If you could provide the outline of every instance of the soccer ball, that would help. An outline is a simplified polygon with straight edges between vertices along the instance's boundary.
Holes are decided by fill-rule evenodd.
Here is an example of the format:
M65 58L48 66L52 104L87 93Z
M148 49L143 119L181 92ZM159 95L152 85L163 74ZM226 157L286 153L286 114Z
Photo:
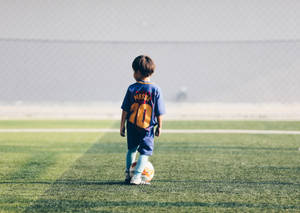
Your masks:
M152 179L154 175L154 168L151 162L149 161L148 161L145 167L143 172L142 173L142 181L146 181L144 182L149 183ZM131 165L130 170L130 176L133 177L137 162L135 162Z

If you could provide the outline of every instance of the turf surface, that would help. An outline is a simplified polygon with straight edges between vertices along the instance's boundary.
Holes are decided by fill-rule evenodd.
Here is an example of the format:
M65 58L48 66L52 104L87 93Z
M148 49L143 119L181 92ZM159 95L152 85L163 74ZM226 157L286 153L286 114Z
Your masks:
M123 184L124 161L126 150L126 140L115 133L0 133L0 212L71 212L96 212L100 211L115 212L200 212L230 212L234 211L243 212L257 212L261 211L270 212L300 212L300 153L298 149L300 145L300 135L259 135L225 134L164 134L156 141L154 154L150 159L155 168L155 175L151 186L131 186ZM299 122L220 121L169 121L165 123L165 128L204 129L254 129L299 130ZM112 121L28 121L0 121L0 128L113 128L118 127L118 122Z
M300 121L221 121L194 121L181 120L177 121L164 121L164 128L171 129L239 129L262 130L300 130ZM109 128L119 128L119 122L110 120L0 120L0 129L23 128Z

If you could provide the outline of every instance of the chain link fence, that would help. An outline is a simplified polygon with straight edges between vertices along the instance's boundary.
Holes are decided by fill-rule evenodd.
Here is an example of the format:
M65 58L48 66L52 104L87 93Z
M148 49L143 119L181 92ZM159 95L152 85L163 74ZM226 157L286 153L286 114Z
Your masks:
M238 1L157 1L150 2L130 0L125 4L115 0L109 2L83 1L55 3L48 1L43 4L39 1L30 0L27 4L8 1L0 2L2 7L1 11L0 32L0 83L1 87L0 100L1 105L9 105L53 103L60 104L87 104L108 102L119 105L129 84L133 83L131 62L137 55L146 54L153 58L157 66L152 80L162 88L166 102L170 103L267 104L298 104L300 100L300 32L299 13L300 5L298 1L246 1L242 4Z
M135 56L142 54L149 54L158 66L152 80L162 87L166 101L194 102L257 103L273 102L280 103L294 103L300 101L300 74L299 70L300 64L300 41L268 42L128 42L68 42L12 40L0 40L0 67L1 73L0 84L2 88L0 96L1 102L14 102L18 101L29 102L117 102L121 100L128 85L133 82L131 63Z

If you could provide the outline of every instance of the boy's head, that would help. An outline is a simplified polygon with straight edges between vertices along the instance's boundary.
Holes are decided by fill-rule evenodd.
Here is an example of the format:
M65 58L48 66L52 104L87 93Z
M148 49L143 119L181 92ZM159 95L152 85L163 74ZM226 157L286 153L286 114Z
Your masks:
M136 80L141 80L145 78L149 77L153 74L155 69L155 65L153 61L149 56L141 55L137 57L133 60L132 67L134 71L134 76Z

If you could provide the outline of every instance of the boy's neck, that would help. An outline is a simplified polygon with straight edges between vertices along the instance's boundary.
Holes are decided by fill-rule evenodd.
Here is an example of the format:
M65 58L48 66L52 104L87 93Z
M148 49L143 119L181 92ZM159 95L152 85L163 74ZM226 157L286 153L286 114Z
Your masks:
M150 77L147 77L139 79L139 81L146 81L146 82L150 81Z

